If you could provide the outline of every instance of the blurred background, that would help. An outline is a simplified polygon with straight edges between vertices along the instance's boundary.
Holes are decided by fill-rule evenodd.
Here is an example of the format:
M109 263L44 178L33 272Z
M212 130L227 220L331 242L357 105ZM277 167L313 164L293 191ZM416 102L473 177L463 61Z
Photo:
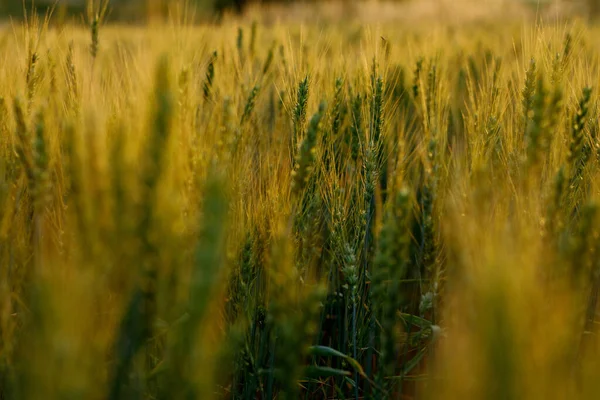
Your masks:
M167 18L175 9L180 10L185 9L191 17L197 20L215 19L227 15L240 15L250 13L270 14L278 18L289 18L298 20L320 18L357 18L372 21L403 19L420 19L429 17L462 19L495 18L501 16L524 17L537 17L541 16L566 18L579 17L594 19L600 15L600 0L397 0L375 1L335 0L329 1L315 0L134 0L110 0L110 12L108 18L114 21L142 22L152 19ZM71 18L80 19L86 8L87 0L34 0L34 8L41 14L54 7L53 16L60 19ZM0 18L9 18L17 19L23 17L23 0L0 0ZM26 0L27 8L32 9L31 0ZM318 14L314 13L316 7Z

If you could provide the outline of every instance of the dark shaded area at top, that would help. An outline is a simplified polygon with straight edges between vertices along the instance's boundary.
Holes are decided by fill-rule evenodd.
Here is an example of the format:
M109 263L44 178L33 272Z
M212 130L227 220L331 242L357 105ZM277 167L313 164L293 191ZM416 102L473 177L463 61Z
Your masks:
M148 15L147 4L147 0L110 0L110 8L109 19L123 21L130 21L132 22L142 20ZM217 16L221 15L226 11L237 13L242 13L249 3L261 3L274 2L289 3L293 0L189 0L192 5L196 4L203 7L202 9ZM59 0L54 7L54 15L79 18L86 11L86 0ZM22 18L24 14L22 1L18 0L12 0L7 2L0 1L0 18L7 17L18 19ZM43 15L50 9L55 2L54 0L37 0L34 7L37 13ZM170 1L161 1L163 3L153 6L160 11L162 7L165 12ZM28 12L31 10L31 2L27 0L26 5Z

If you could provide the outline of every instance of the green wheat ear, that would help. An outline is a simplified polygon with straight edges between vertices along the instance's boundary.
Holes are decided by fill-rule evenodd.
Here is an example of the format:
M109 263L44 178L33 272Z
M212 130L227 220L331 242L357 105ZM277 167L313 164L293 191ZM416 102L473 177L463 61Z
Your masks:
M203 93L205 100L211 99L213 83L215 76L215 65L217 58L217 51L214 51L209 61L207 68L203 85Z
M46 128L44 117L44 111L42 110L37 114L35 126L35 133L33 145L34 178L32 195L36 209L43 210L44 206L49 202L49 197L51 193L51 187L49 165L49 159Z
M244 64L245 55L244 54L244 47L243 42L244 44L244 39L243 28L239 27L238 30L237 34L236 45L238 53L239 60L242 65Z
M530 116L530 112L532 109L534 99L535 89L535 85L537 74L536 63L535 59L532 58L530 62L529 67L526 73L526 77L524 86L522 92L522 104L524 124L526 130Z
M257 36L258 25L256 21L253 21L251 27L251 33L249 47L249 53L250 57L254 57L255 53L256 44Z
M563 81L564 75L570 60L572 51L572 38L571 34L567 33L564 40L562 53L557 53L554 58L552 66L552 73L551 75L552 83L556 85L560 85Z
M307 133L303 141L296 158L295 166L292 175L292 194L295 196L299 196L305 188L309 178L309 176L313 169L315 160L315 149L317 144L318 134L320 130L320 124L326 109L326 105L323 101L319 107L318 112L314 114L310 121Z
M363 103L363 99L360 93L352 98L351 111L351 119L352 119L349 138L350 142L352 160L356 163L360 155L362 146L365 141L365 135L363 125L363 114L362 109Z
M412 90L413 97L415 100L419 97L420 93L421 79L421 74L424 60L421 57L417 62L415 67L414 74Z
M255 106L257 97L260 92L260 85L258 84L254 86L249 95L240 121L240 125L243 125L250 117Z
M526 147L528 162L533 165L537 164L540 158L544 153L546 139L544 136L546 132L546 99L547 95L543 79L539 78L532 104L533 112L533 116L528 125L526 133Z
M344 116L346 111L345 105L343 87L345 81L341 78L337 78L335 82L334 98L332 114L332 122L331 131L333 138L337 137L342 125Z
M99 47L99 15L95 14L90 24L91 41L90 48L90 53L94 61L98 55Z
M300 83L298 87L296 99L296 103L293 112L293 117L294 129L292 139L292 147L293 151L295 151L300 136L303 130L306 119L306 112L308 100L309 92L309 80L308 76L306 76Z
M96 4L94 0L88 0L87 7L88 18L90 19L90 36L91 40L90 47L90 54L94 63L98 55L100 45L99 42L99 34L100 26L103 22L108 10L109 0L101 0Z
M579 102L577 110L572 122L571 137L567 162L570 168L571 173L570 182L570 186L576 185L582 178L583 172L591 154L591 146L586 140L584 132L586 125L592 89L588 87L583 89L582 97Z
M382 77L377 77L375 80L375 85L373 89L373 96L371 112L371 122L370 139L379 151L383 151L383 145L384 147L382 132L383 132L384 110L384 101L383 97L384 89L384 85Z
M267 75L271 67L273 61L275 48L276 46L276 42L273 42L272 46L270 47L266 58L264 62L262 70L263 74L263 76Z
M432 130L433 119L437 112L436 94L436 90L438 86L438 75L436 63L432 61L428 72L427 83L426 113L427 129Z

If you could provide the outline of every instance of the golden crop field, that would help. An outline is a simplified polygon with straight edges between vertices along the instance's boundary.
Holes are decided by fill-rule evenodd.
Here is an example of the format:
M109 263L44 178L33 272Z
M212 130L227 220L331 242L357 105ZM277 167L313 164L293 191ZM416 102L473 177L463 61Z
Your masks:
M600 275L600 28L584 21L508 20L446 24L331 22L327 23L255 22L250 18L227 18L219 24L193 25L183 19L138 26L104 24L101 11L82 23L57 24L35 15L0 27L0 399L596 399L600 397L598 314Z

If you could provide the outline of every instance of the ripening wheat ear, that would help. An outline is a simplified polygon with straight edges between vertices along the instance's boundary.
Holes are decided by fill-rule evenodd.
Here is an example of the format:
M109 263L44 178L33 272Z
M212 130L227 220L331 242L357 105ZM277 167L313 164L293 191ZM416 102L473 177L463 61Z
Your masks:
M47 56L49 77L49 90L52 102L56 102L56 95L58 91L57 83L57 69L56 62L54 58L53 53L48 49L46 56Z
M33 51L28 58L28 63L26 79L27 91L28 110L31 110L32 103L38 83L37 66L39 58L37 52Z
M26 85L27 87L27 112L31 111L33 99L38 88L38 84L41 79L38 66L39 62L39 54L38 50L43 36L48 30L49 23L51 15L51 10L47 12L43 20L41 20L37 13L33 12L28 16L24 3L24 23L23 25L26 44L27 60Z
M66 79L68 91L67 99L70 106L73 111L77 112L78 102L78 81L76 68L74 63L73 48L73 44L72 41L69 45L66 62Z
M14 102L14 112L16 123L16 136L17 140L16 149L17 156L22 164L31 187L32 187L35 180L35 174L34 170L32 149L30 132L25 117L25 113L22 102L18 97Z

